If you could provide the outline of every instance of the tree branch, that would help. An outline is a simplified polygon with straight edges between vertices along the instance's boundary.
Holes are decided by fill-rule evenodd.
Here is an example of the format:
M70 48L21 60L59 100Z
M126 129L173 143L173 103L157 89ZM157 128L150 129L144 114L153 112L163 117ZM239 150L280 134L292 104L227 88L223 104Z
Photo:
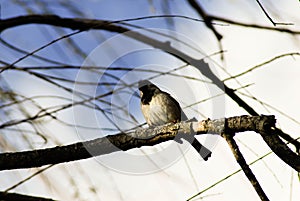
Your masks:
M122 23L128 21L132 21L136 20L147 19L147 17L141 17L134 19L113 21L101 20L84 19L76 18L63 18L56 15L26 15L24 16L14 17L12 18L0 20L0 32L5 30L11 28L21 25L32 24L45 24L78 30L100 29L104 29L109 31L118 32L118 33L123 32L129 31L128 29L114 24L118 23ZM206 15L213 21L218 21L240 26L251 28L263 29L267 30L283 32L291 34L300 34L300 31L294 31L289 29L272 27L254 24L249 24L228 19L212 15ZM153 18L153 16L150 17Z
M274 27L260 25L258 24L253 24L245 23L237 21L232 20L227 18L220 17L212 15L210 15L210 17L213 21L217 21L226 23L238 26L246 27L251 28L266 30L281 32L295 35L299 35L300 33L300 31L295 31L290 29Z
M208 14L206 14L206 13L198 3L194 0L188 0L189 3L197 12L203 19L205 24L214 34L218 41L220 41L223 37L214 27L212 23L212 20Z
M0 200L3 201L13 201L11 200L18 201L53 201L55 200L51 199L39 197L32 196L26 195L21 194L13 193L0 192Z
M256 191L258 195L262 201L268 201L269 199L263 190L255 176L252 171L248 165L241 152L238 146L233 138L233 135L231 134L223 134L222 136L224 137L228 144L236 160L241 167L248 179L251 183L253 187Z
M254 131L260 133L269 132L275 123L274 116L241 116L223 119L211 120L205 120L197 122L182 122L175 124L169 124L153 128L143 129L139 129L131 133L121 133L114 135L110 135L105 137L64 146L59 146L51 148L11 153L4 153L0 154L0 170L27 168L38 167L49 164L55 164L78 160L89 158L96 156L103 155L123 150L123 151L144 146L152 146L159 143L170 140L173 140L177 135L188 140L193 135L190 133L199 134L211 134L232 133L248 131ZM279 145L270 143L272 149L279 157L283 156L287 158L283 160L297 171L300 171L300 157L285 147L275 148ZM280 153L284 151L287 153Z
M62 27L65 28L69 28L73 30L88 30L92 28L95 29L103 29L111 31L118 32L123 31L124 32L129 30L125 28L122 30L122 27L116 26L112 24L114 23L110 21L100 20L81 19L73 18L62 18L56 15L28 15L26 16L20 16L3 20L0 20L0 32L1 32L7 29L22 25L31 24L44 24Z
M260 2L261 1L257 0L255 1L257 2L259 6L262 10L265 15L273 25L273 26L280 25L294 25L291 23L280 23L274 22L274 21L270 16L263 6Z

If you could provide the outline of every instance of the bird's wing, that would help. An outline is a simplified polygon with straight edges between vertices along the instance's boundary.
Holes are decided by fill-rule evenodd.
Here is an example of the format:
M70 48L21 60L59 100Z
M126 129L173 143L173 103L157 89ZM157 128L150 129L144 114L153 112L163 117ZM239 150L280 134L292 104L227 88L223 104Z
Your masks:
M182 110L179 103L169 94L166 92L162 92L163 94L167 96L167 97L171 100L169 101L173 103L177 110L181 112L181 118L178 120L183 121L189 120L188 119L186 115Z

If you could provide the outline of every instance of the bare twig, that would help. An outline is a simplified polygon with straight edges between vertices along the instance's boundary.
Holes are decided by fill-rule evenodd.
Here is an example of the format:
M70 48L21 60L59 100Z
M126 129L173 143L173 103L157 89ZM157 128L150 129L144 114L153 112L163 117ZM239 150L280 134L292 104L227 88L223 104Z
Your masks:
M241 171L243 170L241 169L239 169L235 171L221 179L208 187L201 191L191 197L186 200L189 201L204 193L209 190L226 180L231 177L235 175ZM257 162L273 153L274 152L268 152L268 153L251 162L250 164L249 162L249 166Z
M215 21L223 22L234 25L245 27L258 29L274 31L280 32L287 33L295 35L299 35L300 33L300 31L294 31L290 29L273 27L267 26L262 25L254 24L245 23L233 20L226 18L215 16L211 15L210 18Z
M41 173L50 168L54 166L55 165L50 165L46 167L39 170L33 174L24 179L23 179L14 185L8 188L4 191L4 193L8 193L8 191L12 191L10 190L14 189L27 181Z
M269 200L267 196L263 190L255 176L252 171L249 167L241 152L240 151L238 146L233 138L233 135L231 134L223 134L222 136L224 137L228 144L236 160L241 167L243 171L254 188L262 201L267 201Z
M30 54L29 52L17 47L3 39L4 38L0 38L0 42L4 45L13 50L17 52L19 52L23 54ZM32 55L32 57L36 58L49 63L60 65L67 65L64 63L52 60L48 58L43 57L38 55Z
M217 185L221 183L231 177L235 175L241 171L242 171L242 169L238 169L240 170L237 170L226 176L213 184L201 191L191 197L186 200L189 201L202 194L211 189ZM270 152L269 152L260 157L248 164L250 166L256 163L266 157L273 153L272 151ZM286 143L286 144L290 144L288 143L290 142ZM295 139L297 140L300 138Z
M280 110L275 106L272 106L272 105L265 102L255 97L244 93L239 91L238 93L242 95L252 99L256 101L262 105L275 111L284 116L290 120L294 122L299 125L300 125L300 121L293 117ZM286 139L284 140L290 141L292 140L288 140ZM300 143L298 146L300 147Z
M262 9L263 12L273 25L273 26L280 25L294 25L291 23L278 23L273 21L273 20L268 13L264 8L262 4L261 4L259 0L256 0L256 1L261 9Z
M189 3L197 12L203 19L205 24L214 34L218 41L220 41L223 37L214 27L212 23L212 18L211 20L210 15L208 15L200 5L199 3L198 3L194 0L188 0Z
M270 59L259 64L254 66L243 72L233 76L230 76L230 77L223 80L223 82L228 81L228 80L236 78L246 74L256 69L272 62L281 58L289 56L293 57L294 56L300 56L300 53L298 52L290 52L292 53L287 53L276 56Z
M197 12L203 19L205 24L213 33L217 39L219 47L221 52L223 52L223 48L222 45L221 40L223 37L215 28L213 25L212 18L211 20L210 15L208 15L200 5L199 3L198 3L194 0L188 0L189 3ZM221 53L221 58L223 61L223 53Z
M1 73L6 70L12 67L16 64L28 57L35 54L37 52L57 42L61 40L62 39L70 37L73 35L80 33L82 31L78 30L80 31L73 32L69 34L67 34L46 44L37 49L33 51L28 54L27 54L10 64L6 67L1 69L0 72Z

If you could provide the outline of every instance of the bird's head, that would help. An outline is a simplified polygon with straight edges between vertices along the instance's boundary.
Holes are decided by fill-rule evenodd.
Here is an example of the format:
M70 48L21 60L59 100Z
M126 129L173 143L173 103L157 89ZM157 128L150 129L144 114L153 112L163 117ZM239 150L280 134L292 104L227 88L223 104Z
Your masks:
M145 101L150 101L153 95L160 92L160 89L155 85L151 82L147 80L141 80L140 82L139 80L138 87L140 91L140 95L142 99L143 103Z
M147 92L155 91L156 90L161 90L158 87L151 82L147 80L141 80L140 82L139 80L138 86L139 90L144 93Z

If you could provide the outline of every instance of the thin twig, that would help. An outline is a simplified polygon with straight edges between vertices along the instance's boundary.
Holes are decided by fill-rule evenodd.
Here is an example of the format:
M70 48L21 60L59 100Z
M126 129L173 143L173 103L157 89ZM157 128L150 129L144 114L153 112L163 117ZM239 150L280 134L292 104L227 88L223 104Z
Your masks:
M235 75L233 76L231 76L223 80L223 82L228 81L228 80L236 78L246 74L256 69L272 62L281 58L289 56L300 56L300 53L298 52L293 52L291 53L287 53L276 56L270 59L259 64L254 66L243 72Z
M222 41L221 40L223 37L214 27L212 24L212 19L210 17L204 10L200 5L199 3L198 3L194 0L188 0L189 3L197 12L203 19L205 24L214 34L218 41Z
M261 4L259 0L256 0L256 1L261 9L262 9L263 12L270 21L274 26L279 25L293 25L293 23L277 23L273 21L273 20L264 8L262 4Z
M15 61L6 67L1 69L0 72L1 73L6 70L13 67L16 64L30 56L35 54L37 52L57 42L63 39L70 37L79 33L83 31L80 30L78 31L76 31L69 34L67 34L48 43L42 46L20 58Z
M219 184L231 177L240 172L241 171L243 170L241 169L239 169L235 171L221 179L208 187L201 191L191 197L186 200L189 201L198 196L209 190ZM272 151L270 152L269 152L260 157L248 164L250 166L256 163L266 157L273 153ZM294 140L296 140L300 139L300 137L296 139ZM289 142L285 143L287 144L291 143Z
M241 171L242 171L242 168L239 169L226 176L213 184L201 191L187 199L187 201L189 201L200 195L216 186L229 178L235 175ZM274 152L268 152L268 153L258 158L250 163L249 162L249 166L254 164L264 158L268 156Z
M202 18L203 19L205 24L213 33L217 39L220 51L223 52L223 49L221 41L223 37L215 28L213 25L213 22L209 15L206 13L199 3L198 3L194 0L188 0L189 4L193 7ZM224 58L224 56L222 52L221 55L221 60L225 59Z
M223 136L227 142L236 160L241 167L243 171L252 185L255 190L262 201L269 201L269 199L263 190L259 183L254 174L246 162L238 146L233 138L233 135L223 134Z
M54 164L52 165L50 165L46 167L39 170L33 174L24 179L20 181L14 185L8 188L4 191L4 193L8 193L8 191L12 190L24 183L34 177L48 169L54 166Z
M254 24L245 23L233 20L226 18L210 15L210 18L215 21L223 22L234 25L245 27L258 29L274 31L280 32L287 33L295 35L299 35L300 33L300 31L294 31L289 29L283 28L278 28L266 26L262 25Z

